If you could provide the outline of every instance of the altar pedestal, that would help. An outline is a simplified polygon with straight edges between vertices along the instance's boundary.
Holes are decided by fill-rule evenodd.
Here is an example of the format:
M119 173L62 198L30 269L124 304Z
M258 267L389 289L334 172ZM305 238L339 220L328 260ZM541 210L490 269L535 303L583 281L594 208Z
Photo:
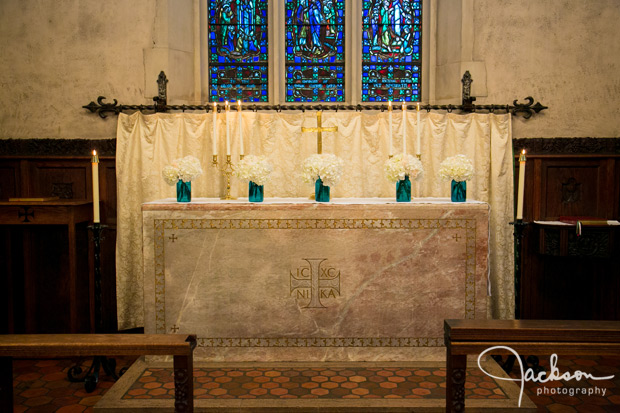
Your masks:
M443 320L449 318L486 318L489 207L486 203L472 202L454 204L445 199L426 199L408 203L398 203L383 199L342 199L326 204L296 199L275 199L259 204L203 199L180 205L171 199L143 204L145 333L192 333L198 336L195 358L217 361L408 360L443 356Z

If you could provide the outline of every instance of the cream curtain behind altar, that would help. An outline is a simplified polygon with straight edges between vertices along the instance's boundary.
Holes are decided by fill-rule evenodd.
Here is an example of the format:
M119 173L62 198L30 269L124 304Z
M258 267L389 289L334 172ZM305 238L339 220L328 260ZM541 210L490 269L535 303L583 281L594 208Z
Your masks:
M192 197L219 197L225 193L225 183L220 172L212 166L212 114L162 114L146 115L136 113L132 115L120 114L117 132L117 187L118 195L117 280L118 320L120 329L143 326L142 220L141 203L176 196L175 187L167 186L161 175L162 168L174 159L189 155L196 156L201 162L205 174L192 182ZM413 184L413 197L450 197L450 183L436 179L440 162L447 157L461 153L473 160L476 174L467 184L467 198L484 201L491 205L490 239L490 278L493 291L489 301L489 316L512 319L514 312L513 262L513 238L510 223L513 217L513 177L510 115L477 114L461 115L423 112L421 116L422 131L421 150L425 173L422 181ZM332 197L395 197L395 185L384 178L383 165L388 156L388 112L324 112L323 126L338 126L338 133L323 133L323 152L336 154L345 160L345 172L340 183L332 189ZM316 126L315 112L273 113L243 112L243 132L246 154L266 155L275 167L272 179L265 187L265 197L308 197L315 187L300 180L299 166L306 157L316 152L316 133L301 133L302 126ZM231 111L229 120L233 163L239 159L238 120L236 111ZM393 117L393 139L395 152L402 151L402 115L396 110ZM416 112L408 112L407 127L408 134L407 145L408 153L415 153ZM217 122L218 153L225 151L226 124L224 114L219 114ZM247 183L232 178L232 196L247 197Z

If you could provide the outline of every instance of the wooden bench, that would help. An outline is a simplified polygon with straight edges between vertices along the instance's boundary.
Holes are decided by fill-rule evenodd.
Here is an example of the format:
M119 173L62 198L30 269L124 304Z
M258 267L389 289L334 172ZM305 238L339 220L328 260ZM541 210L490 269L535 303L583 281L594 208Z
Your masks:
M489 320L459 319L457 320L444 320L445 344L447 349L446 396L446 412L462 412L465 408L464 388L466 377L467 355L481 353L492 347L499 346L508 347L520 355L548 355L552 354L563 355L620 355L620 321L593 321L589 320L569 321L543 320ZM504 349L495 349L486 354L515 355L511 351ZM594 375L593 372L583 371Z
M116 356L169 355L173 356L175 392L175 412L193 412L193 351L196 345L196 335L168 334L21 334L19 335L0 335L0 411L7 412L13 411L13 377L12 358L56 358L86 356Z

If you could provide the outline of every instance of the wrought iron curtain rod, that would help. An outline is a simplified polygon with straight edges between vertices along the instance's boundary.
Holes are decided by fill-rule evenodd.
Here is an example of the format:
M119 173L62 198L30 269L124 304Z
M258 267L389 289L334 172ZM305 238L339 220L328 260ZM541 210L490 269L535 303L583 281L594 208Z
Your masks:
M530 96L525 98L526 103L519 103L515 99L512 104L496 104L474 105L476 98L471 96L471 87L472 79L470 73L466 71L461 81L463 85L461 105L433 105L429 104L420 105L420 109L429 112L433 110L458 111L469 113L480 111L487 111L491 113L498 111L515 114L521 114L525 119L529 119L532 115L548 108L538 102L534 103L534 99ZM204 111L209 112L213 110L213 104L187 105L167 105L167 79L165 74L162 70L158 77L158 96L153 98L154 105L129 105L119 104L115 98L112 103L103 102L107 99L101 95L97 99L97 103L92 102L82 107L98 114L102 118L106 118L108 113L118 114L125 111L156 112L181 111ZM259 104L248 104L244 106L245 110L258 111L284 111L288 110L305 111L322 111L329 110L336 111L388 110L387 102L386 104L365 105L327 104L314 104L310 105L302 104L269 105ZM398 105L393 105L393 109L398 109ZM409 107L415 103L410 101Z

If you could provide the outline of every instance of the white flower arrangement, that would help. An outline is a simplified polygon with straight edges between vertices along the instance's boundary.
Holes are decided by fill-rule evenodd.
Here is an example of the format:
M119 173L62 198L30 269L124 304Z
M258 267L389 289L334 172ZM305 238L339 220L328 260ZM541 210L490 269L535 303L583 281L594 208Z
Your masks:
M175 185L180 179L184 182L189 182L200 176L203 172L202 168L199 161L196 157L190 155L179 159L174 160L171 164L164 167L162 173L165 182L169 185Z
M238 165L235 171L236 176L242 179L251 181L260 186L264 185L268 180L270 175L273 171L273 167L264 156L248 155L239 161Z
M460 154L445 159L440 165L440 168L438 172L440 178L446 180L453 180L458 182L470 180L474 174L473 163L464 155Z
M397 154L385 162L384 168L387 179L394 183L405 179L405 176L409 176L409 180L417 180L423 177L424 171L421 161L416 157L412 155Z
M333 186L337 184L341 178L343 170L344 162L342 159L332 154L315 154L305 159L302 165L302 175L304 182L313 183L320 178L323 182L323 186Z

